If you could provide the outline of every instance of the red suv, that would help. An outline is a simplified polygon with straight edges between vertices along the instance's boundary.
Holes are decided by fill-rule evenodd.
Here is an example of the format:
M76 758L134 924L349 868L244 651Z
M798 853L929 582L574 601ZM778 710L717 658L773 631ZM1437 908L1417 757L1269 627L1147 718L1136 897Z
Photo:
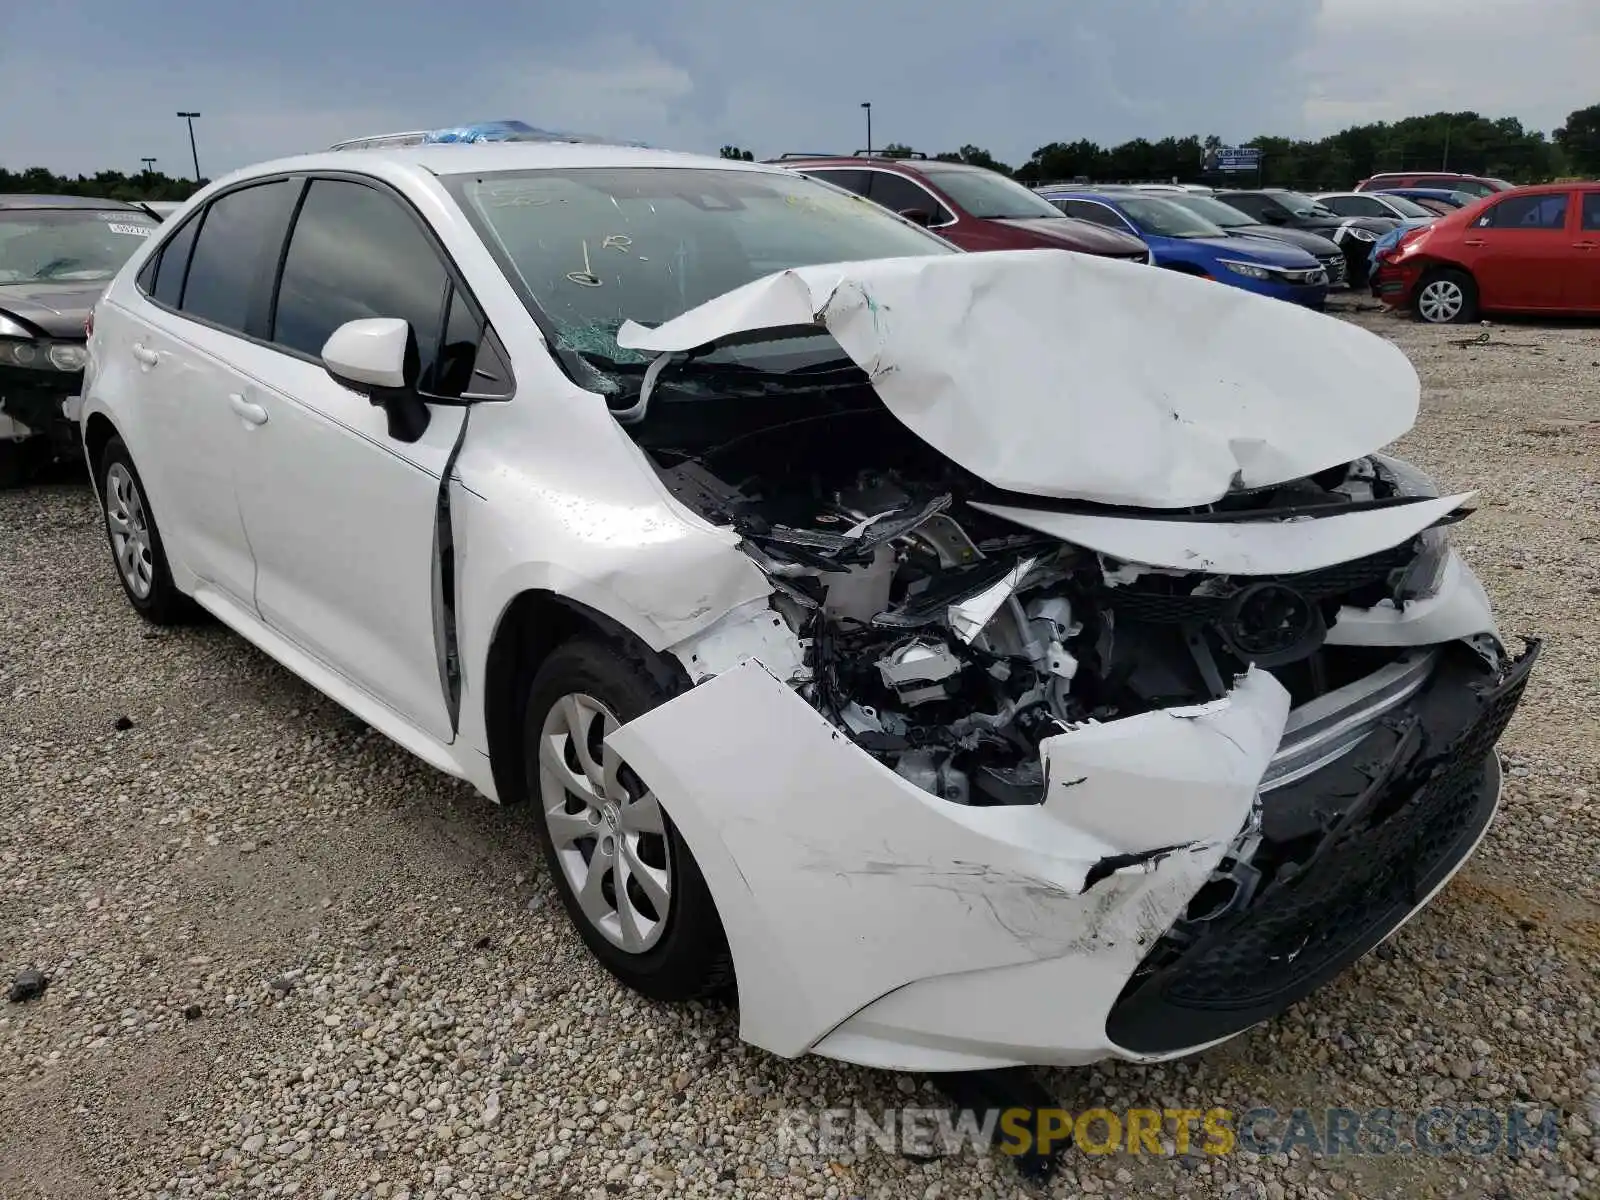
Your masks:
M1381 251L1373 285L1380 300L1393 307L1410 307L1428 323L1465 323L1475 320L1479 312L1600 313L1600 182L1530 186L1497 193L1405 235L1394 247Z
M1355 184L1353 191L1368 191L1395 188L1432 188L1458 191L1481 197L1508 190L1517 186L1502 179L1449 172L1388 172L1376 174Z
M1054 205L1015 181L990 170L964 164L914 159L855 156L786 155L770 161L861 195L931 229L966 251L1056 248L1147 263L1150 255L1143 241L1131 235L1063 215Z

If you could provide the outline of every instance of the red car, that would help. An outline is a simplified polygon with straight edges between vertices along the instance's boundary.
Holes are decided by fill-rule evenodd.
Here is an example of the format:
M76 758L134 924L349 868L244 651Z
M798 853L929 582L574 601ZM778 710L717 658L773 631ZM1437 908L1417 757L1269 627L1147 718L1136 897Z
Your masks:
M885 157L784 155L772 162L861 195L931 229L965 251L1055 248L1148 263L1149 249L1139 237L1062 214L1054 205L1014 180L987 169L959 163Z
M1429 323L1463 323L1475 320L1480 312L1600 313L1600 182L1525 186L1480 200L1404 236L1395 246L1381 252L1373 284L1377 296L1390 307L1409 307Z
M1391 172L1379 173L1355 184L1353 191L1366 191L1395 188L1434 188L1465 192L1477 196L1487 196L1515 188L1514 184L1502 179L1441 171L1437 172Z

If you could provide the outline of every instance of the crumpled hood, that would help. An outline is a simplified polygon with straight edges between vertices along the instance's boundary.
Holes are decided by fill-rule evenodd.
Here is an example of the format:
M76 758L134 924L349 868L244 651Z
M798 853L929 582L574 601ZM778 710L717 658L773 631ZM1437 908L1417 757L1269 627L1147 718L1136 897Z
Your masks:
M1420 383L1404 353L1381 337L1301 307L1177 273L1057 250L1027 250L816 265L777 272L730 291L652 329L627 320L617 334L618 345L647 352L686 351L738 333L807 325L823 326L866 373L886 408L922 439L993 486L1024 494L1154 508L1178 508L1214 503L1234 487L1255 488L1305 476L1379 449L1410 429L1418 410Z
M44 282L0 284L0 311L37 328L45 335L56 338L82 338L88 313L107 285L105 281L88 284L77 282L50 283Z

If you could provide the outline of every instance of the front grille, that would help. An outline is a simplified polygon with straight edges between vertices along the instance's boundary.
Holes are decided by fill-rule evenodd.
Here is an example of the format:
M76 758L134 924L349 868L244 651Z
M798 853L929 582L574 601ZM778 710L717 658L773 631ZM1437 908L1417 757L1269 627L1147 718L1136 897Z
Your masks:
M1393 756L1387 764L1358 764L1373 782L1336 820L1317 849L1294 860L1270 865L1276 877L1238 911L1212 922L1181 922L1158 942L1120 996L1107 1023L1114 1042L1139 1053L1165 1053L1229 1036L1277 1013L1338 973L1389 935L1466 857L1494 813L1498 779L1490 755L1520 701L1540 645L1534 641L1498 684L1479 690L1471 714L1439 754L1416 749L1428 740L1416 734L1425 721L1414 712L1410 728L1394 727ZM1456 675L1430 697L1436 713L1470 698L1472 686ZM1341 780L1353 776L1358 768L1345 762ZM1258 850L1253 864L1267 867Z
M1413 543L1408 542L1384 551L1308 573L1270 577L1274 581L1288 584L1312 601L1348 595L1365 587L1387 583L1391 573L1410 564L1416 553ZM1231 595L1196 595L1148 590L1137 584L1104 589L1104 601L1125 616L1154 623L1202 624L1221 618L1231 601ZM1150 577L1154 585L1166 582L1159 577Z
M1341 286L1347 281L1347 263L1342 253L1329 255L1319 259L1328 276L1328 280L1331 286Z

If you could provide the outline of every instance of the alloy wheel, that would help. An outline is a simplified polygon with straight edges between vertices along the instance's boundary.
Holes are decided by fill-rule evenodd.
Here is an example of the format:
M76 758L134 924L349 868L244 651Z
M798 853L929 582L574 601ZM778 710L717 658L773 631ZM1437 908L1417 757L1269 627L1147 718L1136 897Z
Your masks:
M1457 281L1446 278L1431 280L1424 285L1418 296L1418 311L1425 321L1432 323L1448 323L1459 315L1466 302L1464 290Z
M603 741L620 723L608 707L589 695L570 692L551 706L542 725L538 756L541 794L546 827L566 882L586 919L602 936L628 953L644 953L656 944L665 929L671 901L672 879L662 810L656 797Z
M149 597L154 583L154 565L150 528L144 503L137 484L125 465L119 462L113 464L107 474L105 509L109 526L114 557L124 582L136 599L143 600Z

